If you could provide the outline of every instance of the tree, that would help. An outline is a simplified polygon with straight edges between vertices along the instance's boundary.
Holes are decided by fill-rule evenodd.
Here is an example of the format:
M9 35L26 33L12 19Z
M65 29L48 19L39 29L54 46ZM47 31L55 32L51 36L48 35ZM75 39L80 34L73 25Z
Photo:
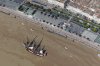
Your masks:
M23 11L24 10L22 5L20 6L19 6L18 10L21 11Z
M93 27L92 30L93 32L97 32L99 30L97 28Z

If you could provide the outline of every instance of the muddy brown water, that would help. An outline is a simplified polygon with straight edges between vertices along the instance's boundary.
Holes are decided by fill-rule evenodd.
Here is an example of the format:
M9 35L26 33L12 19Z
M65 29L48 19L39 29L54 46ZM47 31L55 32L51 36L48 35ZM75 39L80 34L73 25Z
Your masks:
M16 19L10 16L0 12L0 65L3 66L100 66L100 60L98 56L97 58L97 52L90 48L88 48L85 46L81 45L81 43L74 41L76 42L72 42L68 37L67 39L65 38L52 33L50 33L44 30L42 30L40 26L37 26L37 25L30 22L26 22L26 21L20 19ZM38 36L37 41L40 41L44 33L44 38L42 44L45 45L46 48L48 52L48 56L44 57L39 57L35 56L30 53L28 53L25 49L23 45L23 41L24 43L26 40L27 35L31 41L36 35ZM65 45L66 47L68 49L65 49ZM30 30L33 29L33 31Z

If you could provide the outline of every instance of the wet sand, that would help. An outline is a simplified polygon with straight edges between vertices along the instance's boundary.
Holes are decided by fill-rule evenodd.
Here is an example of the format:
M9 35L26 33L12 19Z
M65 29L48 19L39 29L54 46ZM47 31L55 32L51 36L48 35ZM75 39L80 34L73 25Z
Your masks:
M78 42L74 42L68 38L67 39L65 38L52 33L50 33L46 31L41 29L41 27L37 26L37 25L30 22L28 22L21 20L13 18L10 16L0 12L0 65L5 66L99 66L100 64L100 60L98 56L97 58L97 52L90 48L88 48L85 46L84 46ZM46 48L48 51L48 56L46 57L39 57L35 56L30 53L29 53L24 49L23 42L26 41L27 35L31 41L36 35L40 37L36 40L39 41L42 37L44 33L44 39L42 43L42 44L46 46ZM33 31L30 30L33 29ZM66 45L66 50L65 48Z

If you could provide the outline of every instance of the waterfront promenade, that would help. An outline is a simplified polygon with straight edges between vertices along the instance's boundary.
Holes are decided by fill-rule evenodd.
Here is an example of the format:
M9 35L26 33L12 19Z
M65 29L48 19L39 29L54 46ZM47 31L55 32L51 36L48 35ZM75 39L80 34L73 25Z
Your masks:
M74 41L77 42L81 42L81 44L88 46L88 47L96 49L98 52L100 49L100 47L98 43L96 43L89 41L86 39L82 37L80 37L72 33L67 32L61 29L56 27L43 22L38 19L34 18L30 15L26 15L22 12L13 10L5 7L0 6L0 12L2 12L11 16L17 19L21 19L26 21L36 23L36 24L41 26L41 28L54 33L61 35L65 37L67 38L65 39L70 38L74 43Z

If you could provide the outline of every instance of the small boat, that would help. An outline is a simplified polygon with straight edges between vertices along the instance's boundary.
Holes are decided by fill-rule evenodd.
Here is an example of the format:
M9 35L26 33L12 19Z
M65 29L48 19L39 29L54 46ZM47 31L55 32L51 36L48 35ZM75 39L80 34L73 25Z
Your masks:
M43 38L38 44L35 39L38 37L36 36L32 41L28 41L28 38L27 40L24 44L26 50L31 53L37 56L43 57L41 56L47 56L47 52L44 45L42 48L41 44L43 40Z

